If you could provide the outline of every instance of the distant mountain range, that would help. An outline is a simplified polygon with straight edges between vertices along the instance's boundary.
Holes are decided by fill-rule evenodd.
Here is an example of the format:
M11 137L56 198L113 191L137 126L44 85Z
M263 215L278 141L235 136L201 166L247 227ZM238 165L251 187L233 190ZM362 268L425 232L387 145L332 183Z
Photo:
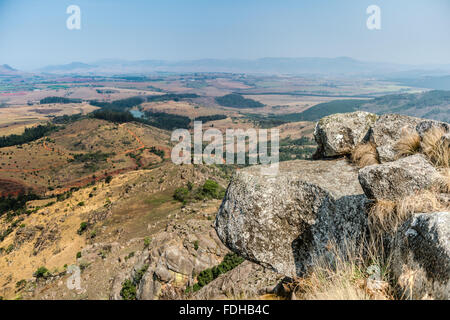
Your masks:
M386 63L365 62L346 57L330 58L264 58L252 60L236 59L206 59L179 61L149 60L131 61L111 59L102 60L91 63L73 62L69 64L48 66L38 70L39 72L61 74L71 73L76 74L143 74L153 72L213 72L246 73L282 74L315 75L385 75L402 77L407 73L433 75L443 73L450 73L450 66L414 66Z
M15 75L21 72L13 68L6 64L3 65L0 65L0 76L9 75Z

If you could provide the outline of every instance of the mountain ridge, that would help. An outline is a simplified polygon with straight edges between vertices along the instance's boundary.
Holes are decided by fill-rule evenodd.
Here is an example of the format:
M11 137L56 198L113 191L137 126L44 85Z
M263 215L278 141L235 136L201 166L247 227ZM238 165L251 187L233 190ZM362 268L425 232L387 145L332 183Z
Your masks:
M434 67L421 66L421 67L390 63L362 61L348 57L327 58L319 57L286 58L268 57L256 59L201 59L174 61L152 59L136 60L132 61L117 59L105 59L96 61L91 63L73 62L68 64L47 66L37 70L41 72L58 73L76 72L97 73L140 73L164 71L171 72L217 72L290 74L345 75L375 75L397 73L420 69L434 72Z

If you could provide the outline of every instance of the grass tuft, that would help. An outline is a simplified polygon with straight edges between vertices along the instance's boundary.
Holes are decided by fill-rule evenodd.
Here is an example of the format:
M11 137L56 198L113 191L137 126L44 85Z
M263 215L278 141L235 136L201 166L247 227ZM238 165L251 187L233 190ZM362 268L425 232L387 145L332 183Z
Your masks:
M389 259L384 258L385 254L376 246L369 241L363 241L363 246L350 242L339 248L335 243L328 246L331 255L324 256L314 259L313 266L310 270L304 277L294 279L290 289L296 299L307 300L385 300L392 299L388 283L388 279Z
M369 143L360 144L356 146L352 152L351 157L352 162L358 166L358 167L362 168L370 165L379 164L376 148L374 144L369 142Z
M450 168L450 146L449 139L445 139L444 135L446 133L444 129L436 127L433 127L425 133L422 139L421 145L422 153L437 167Z
M403 129L401 137L397 143L395 149L397 154L397 158L400 158L408 156L413 155L420 152L421 142L419 134L415 131L407 130Z
M369 228L372 238L379 239L383 237L383 235L395 233L400 226L415 213L435 212L449 210L448 205L442 202L440 195L440 190L422 190L420 193L394 201L384 200L377 200L372 206L369 211Z
M438 187L442 193L450 193L450 168L445 168L441 170L440 171L439 176L437 180L438 184Z

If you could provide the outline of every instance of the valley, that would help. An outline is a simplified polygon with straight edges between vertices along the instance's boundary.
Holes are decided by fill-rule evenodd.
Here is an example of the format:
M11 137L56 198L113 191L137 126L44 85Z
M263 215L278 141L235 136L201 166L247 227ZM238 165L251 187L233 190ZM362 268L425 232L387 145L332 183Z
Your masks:
M391 107L410 116L428 116L433 119L447 121L449 101L447 92L405 86L392 81L335 77L226 73L153 73L141 76L25 74L9 70L0 80L0 298L9 299L283 299L292 298L292 292L281 285L283 278L280 274L236 255L218 238L216 217L221 208L226 189L237 173L251 169L247 163L243 165L174 165L171 160L172 149L176 143L170 140L172 131L179 128L187 129L193 135L193 121L202 121L204 131L213 128L224 134L229 129L278 129L280 138L280 160L283 168L293 161L311 160L319 147L314 135L318 120L335 113L370 111L380 115L391 112ZM74 270L79 270L79 288L68 285L75 275Z

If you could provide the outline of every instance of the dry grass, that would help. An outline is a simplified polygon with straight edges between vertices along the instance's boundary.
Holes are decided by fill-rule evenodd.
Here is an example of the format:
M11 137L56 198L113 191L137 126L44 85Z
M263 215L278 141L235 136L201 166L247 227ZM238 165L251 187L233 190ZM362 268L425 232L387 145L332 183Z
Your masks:
M372 238L377 239L381 238L386 234L392 234L408 219L415 213L435 212L449 210L448 206L442 202L439 196L440 190L423 190L422 192L396 201L382 200L377 200L371 208L369 212L369 227Z
M322 257L318 258L313 261L313 267L305 277L295 279L292 285L295 298L305 300L383 300L392 299L389 289L388 282L388 275L389 259L384 258L384 253L376 246L371 242L363 241L364 245L347 244L339 249L336 245L329 246L333 259ZM380 284L379 289L370 284L376 282ZM376 274L372 273L371 269L379 270Z
M400 139L397 143L395 147L396 153L397 153L397 157L400 158L412 155L420 152L421 142L419 134L415 131L407 130L402 130L402 134Z
M392 229L397 227L401 221L404 221L404 217L399 217L396 211L396 203L393 201L380 199L376 201L370 209L368 217L369 219L369 227L371 232L373 236L379 234L383 234L392 231Z
M440 190L441 192L446 193L450 193L450 168L445 168L441 170L438 178L437 181L438 186L437 186Z
M360 144L356 146L352 152L351 157L352 162L356 164L358 167L362 168L370 165L379 164L376 148L374 144L369 142L369 143Z
M448 210L445 204L442 203L439 197L439 193L431 190L423 190L420 194L404 198L398 201L396 210L398 215L402 217L408 217L415 213L437 212L440 211Z
M369 213L369 224L370 236L368 240L361 241L357 244L351 243L339 248L334 243L326 247L331 253L313 260L311 268L304 277L295 279L285 291L292 291L292 298L306 300L364 300L406 298L396 295L395 287L392 283L390 268L391 252L384 252L387 247L384 242L386 235L393 235L404 222L416 213L443 211L449 209L439 198L440 190L425 190L418 194L395 201L379 200L373 205Z
M422 152L435 166L447 168L450 167L450 149L449 140L442 138L446 133L444 129L435 127L425 133L422 139L421 146Z

